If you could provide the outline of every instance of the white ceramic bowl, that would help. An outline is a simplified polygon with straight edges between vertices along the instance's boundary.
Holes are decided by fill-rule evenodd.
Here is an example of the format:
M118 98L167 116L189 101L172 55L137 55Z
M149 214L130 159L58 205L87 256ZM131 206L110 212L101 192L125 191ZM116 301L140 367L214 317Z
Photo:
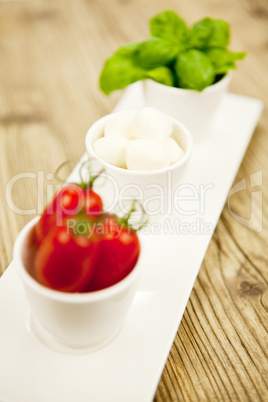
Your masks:
M145 101L147 105L154 107L178 120L187 127L193 136L194 139L199 139L205 136L209 130L225 93L226 93L231 79L231 72L228 72L221 80L200 92L192 90L172 87L161 84L153 80L149 79L144 80L143 82Z
M37 217L30 221L21 231L14 245L14 259L17 271L22 281L34 320L38 323L39 332L44 330L44 334L49 334L55 342L70 348L95 349L100 347L112 340L121 328L134 296L142 269L140 257L134 268L128 276L116 284L108 288L98 291L86 293L68 293L52 290L39 284L29 273L26 267L27 263L27 259L35 249L33 245L33 229L35 224L39 218Z
M177 141L184 151L184 155L180 160L169 167L157 170L147 171L137 171L119 168L108 163L101 159L94 151L94 142L99 138L103 136L104 128L109 119L115 115L114 113L104 116L93 124L88 131L86 137L86 147L89 157L97 161L98 167L102 166L105 170L106 181L110 183L110 188L103 192L102 195L106 208L109 209L111 205L114 206L119 204L119 210L125 212L122 200L130 200L134 198L140 200L149 218L159 216L165 214L164 205L161 205L161 198L169 188L171 190L179 181L191 155L193 147L193 141L189 132L183 125L173 118L171 118L173 125L173 132L171 136ZM118 115L134 115L135 111L126 111L116 113ZM160 199L156 199L158 193Z

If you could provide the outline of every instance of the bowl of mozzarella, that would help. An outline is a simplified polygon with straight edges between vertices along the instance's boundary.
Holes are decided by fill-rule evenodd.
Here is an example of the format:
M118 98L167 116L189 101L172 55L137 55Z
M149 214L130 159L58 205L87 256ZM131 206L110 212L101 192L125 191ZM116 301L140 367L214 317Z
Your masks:
M96 121L89 129L86 136L86 147L89 157L97 160L99 166L104 167L106 177L113 185L114 198L127 197L136 197L144 204L147 214L156 214L157 212L152 198L161 193L166 191L168 186L174 187L180 179L192 153L193 145L192 137L188 130L178 121L152 107L146 107L136 111L123 111L107 115Z

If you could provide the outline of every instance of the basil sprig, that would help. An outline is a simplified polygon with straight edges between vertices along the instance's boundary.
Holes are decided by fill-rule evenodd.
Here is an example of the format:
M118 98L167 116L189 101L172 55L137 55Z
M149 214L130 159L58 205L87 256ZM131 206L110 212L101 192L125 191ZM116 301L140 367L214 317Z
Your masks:
M246 52L232 52L227 49L230 41L230 27L228 23L220 19L205 18L199 21L189 28L181 17L171 10L167 10L150 19L150 29L151 37L142 43L130 43L118 49L105 63L100 76L100 87L104 93L108 95L115 90L122 89L135 82L146 78L150 78L165 85L201 91L208 86L214 83L219 76L223 76L230 69L236 69L235 61L245 58Z

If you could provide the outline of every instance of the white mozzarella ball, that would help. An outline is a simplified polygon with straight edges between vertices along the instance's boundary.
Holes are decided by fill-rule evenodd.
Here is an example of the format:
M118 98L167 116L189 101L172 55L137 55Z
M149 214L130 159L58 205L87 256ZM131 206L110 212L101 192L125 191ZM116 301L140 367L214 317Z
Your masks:
M184 153L183 149L182 149L176 141L172 138L168 138L166 144L168 148L168 150L170 161L170 165L173 164L178 161L183 157Z
M110 118L105 126L104 131L104 135L105 137L112 136L120 136L129 139L133 136L132 131L132 124L133 116L131 115L123 115L119 116L115 115Z
M97 140L94 144L94 149L97 155L106 162L112 165L122 168L126 168L126 147L128 140L123 137L119 137L112 136L108 137L102 137Z
M159 142L164 143L171 134L173 129L172 121L169 117L156 109L151 107L147 107L138 111L134 116L132 129L134 138L139 139L143 139L154 140Z
M165 168L169 166L169 156L168 149L167 145L164 145L157 142L145 139L140 139L136 140L130 140L126 147L126 164L128 169L133 170L144 171L148 171Z

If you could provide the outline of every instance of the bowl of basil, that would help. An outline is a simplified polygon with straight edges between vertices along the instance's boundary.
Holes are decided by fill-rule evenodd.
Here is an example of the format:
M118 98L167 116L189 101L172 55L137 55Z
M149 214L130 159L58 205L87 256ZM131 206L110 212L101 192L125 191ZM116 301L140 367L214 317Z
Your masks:
M204 18L197 22L189 28L184 20L173 10L167 10L150 19L150 38L140 43L131 43L121 47L110 57L106 60L101 73L99 84L102 91L107 95L116 90L122 89L137 81L143 81L144 94L147 105L155 107L183 123L195 137L203 135L209 130L225 92L227 92L232 70L236 69L236 61L241 60L245 57L246 52L234 52L227 49L230 41L230 27L228 23L220 19Z

